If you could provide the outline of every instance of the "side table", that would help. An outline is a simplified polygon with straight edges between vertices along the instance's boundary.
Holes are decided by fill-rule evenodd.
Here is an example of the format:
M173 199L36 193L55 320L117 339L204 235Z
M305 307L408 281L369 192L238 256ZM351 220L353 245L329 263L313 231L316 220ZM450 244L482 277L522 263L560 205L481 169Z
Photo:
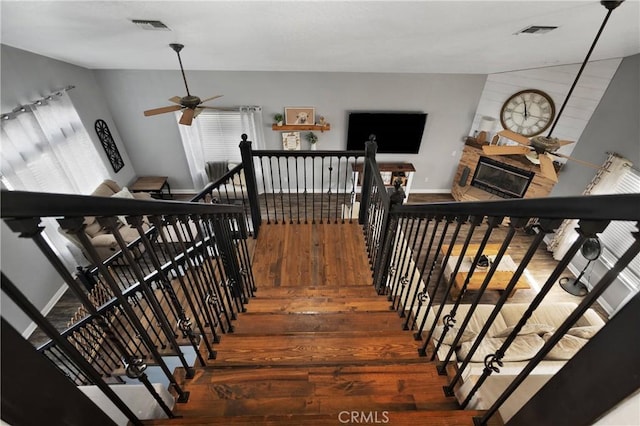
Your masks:
M172 199L172 196L167 176L142 176L137 179L129 188L131 192L150 192L154 196L164 199L165 197L164 189L167 188L168 199Z

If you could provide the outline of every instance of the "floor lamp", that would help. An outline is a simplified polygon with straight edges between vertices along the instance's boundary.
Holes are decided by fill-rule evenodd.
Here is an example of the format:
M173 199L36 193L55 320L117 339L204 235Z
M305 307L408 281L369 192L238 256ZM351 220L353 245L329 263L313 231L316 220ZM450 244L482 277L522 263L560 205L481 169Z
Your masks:
M587 263L577 278L565 277L560 278L559 283L562 288L569 293L576 296L585 296L588 291L586 285L581 282L580 281L590 264L600 256L601 252L601 245L599 239L596 237L588 237L580 248L581 253L588 261Z

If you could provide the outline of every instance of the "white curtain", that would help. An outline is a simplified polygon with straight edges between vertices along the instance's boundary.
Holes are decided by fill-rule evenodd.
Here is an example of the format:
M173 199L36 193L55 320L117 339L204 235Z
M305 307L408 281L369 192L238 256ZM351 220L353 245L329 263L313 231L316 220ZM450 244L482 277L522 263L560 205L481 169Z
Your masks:
M205 163L209 161L215 161L215 158L206 158L205 153L203 137L203 132L199 124L199 119L203 119L205 115L225 114L227 121L229 113L206 110L201 113L193 122L193 126L186 126L178 124L178 126L194 187L194 189L199 190L206 186L209 180L205 170ZM262 110L260 106L241 106L238 111L237 117L242 133L248 134L248 140L252 141L252 149L261 149L265 146L264 141ZM221 137L225 138L225 143L217 144L219 146L226 145L225 149L239 151L240 136L234 132L233 134L223 135ZM175 115L177 124L182 114L178 111ZM223 154L222 157L227 158Z
M3 184L7 189L40 192L79 194L88 194L105 179L109 177L107 170L80 119L66 91L60 91L40 105L24 106L25 112L17 114L14 118L1 121L2 153L0 167ZM43 219L45 237L61 259L72 269L83 260L77 249L65 238L58 233L57 223L52 219Z
M632 165L631 161L614 153L610 153L607 159L585 190L582 195L602 195L612 193ZM555 235L547 246L547 250L553 252L554 259L559 260L564 256L569 248L577 238L578 234L575 230L577 227L578 221L574 219L570 220L569 219L564 221L556 231Z
M182 113L178 111L175 115L177 124L181 138L193 184L196 191L203 189L208 182L208 178L205 169L205 165L204 152L199 130L197 125L198 121L196 117L191 126L181 125L179 123Z

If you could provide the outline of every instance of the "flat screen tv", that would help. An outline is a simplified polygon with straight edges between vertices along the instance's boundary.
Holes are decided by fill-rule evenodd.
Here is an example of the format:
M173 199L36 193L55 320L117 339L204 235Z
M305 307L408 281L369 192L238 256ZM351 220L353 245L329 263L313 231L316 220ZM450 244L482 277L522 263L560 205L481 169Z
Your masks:
M347 150L363 150L371 134L375 134L378 147L377 153L391 153L418 154L427 118L427 113L415 112L350 112L348 121Z

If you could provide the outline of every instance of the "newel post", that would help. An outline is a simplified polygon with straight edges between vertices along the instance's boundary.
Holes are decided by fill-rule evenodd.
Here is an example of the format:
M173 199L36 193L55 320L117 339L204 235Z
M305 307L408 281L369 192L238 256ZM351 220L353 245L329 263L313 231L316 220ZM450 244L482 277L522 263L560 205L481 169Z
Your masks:
M382 224L382 234L384 238L379 249L380 256L376 256L378 260L374 266L374 285L379 294L384 294L384 290L389 272L392 257L392 253L398 227L399 215L391 215L391 211L395 205L401 205L406 197L400 180L399 179L394 182L394 189L390 196L390 203L388 208L384 214Z
M371 194L371 188L373 180L371 174L371 169L370 162L375 162L375 160L377 149L376 137L372 134L369 139L365 144L365 153L360 202L360 206L358 220L359 224L364 225L367 223L368 210Z
M242 140L239 145L241 154L248 198L250 207L252 223L254 232L253 233L254 238L257 238L261 222L261 214L258 196L258 190L252 152L251 141L247 140L248 136L244 134L241 135Z

